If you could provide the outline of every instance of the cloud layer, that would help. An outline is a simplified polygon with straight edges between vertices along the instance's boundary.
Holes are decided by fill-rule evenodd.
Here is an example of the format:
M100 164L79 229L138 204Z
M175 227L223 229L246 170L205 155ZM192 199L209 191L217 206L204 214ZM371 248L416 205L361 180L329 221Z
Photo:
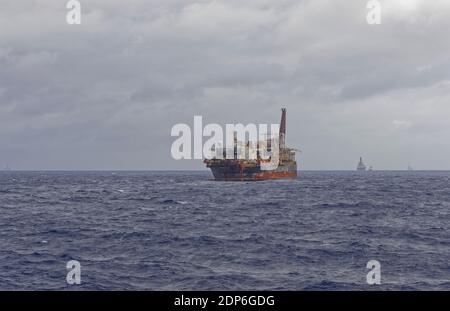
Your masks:
M450 169L449 123L450 109L450 1L382 0L382 25L367 25L365 1L302 0L192 1L156 0L150 1L82 0L82 25L67 25L65 1L47 0L3 0L0 15L0 166L7 163L18 169L195 169L204 167L200 161L175 162L170 155L170 130L175 123L193 123L193 115L200 114L210 123L278 123L280 107L288 108L288 144L304 150L299 159L301 169L353 169L360 155L376 169L404 169L409 163L419 169Z

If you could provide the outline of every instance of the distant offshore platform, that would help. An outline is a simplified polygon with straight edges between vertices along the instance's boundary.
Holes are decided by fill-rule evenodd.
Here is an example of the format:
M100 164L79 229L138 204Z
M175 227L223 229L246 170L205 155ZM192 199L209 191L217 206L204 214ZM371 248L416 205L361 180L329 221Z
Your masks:
M359 164L358 162L357 169L355 170L360 171L367 171L367 168L363 161L362 157L360 157ZM373 169L373 168L371 165L368 170L368 171L372 171Z

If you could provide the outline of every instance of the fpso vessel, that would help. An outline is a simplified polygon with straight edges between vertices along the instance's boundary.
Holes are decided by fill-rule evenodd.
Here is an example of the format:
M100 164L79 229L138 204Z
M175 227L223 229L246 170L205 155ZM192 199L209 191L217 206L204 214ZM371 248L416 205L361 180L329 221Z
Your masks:
M260 158L259 154L259 150L258 150L256 159L238 159L236 149L237 142L235 137L234 152L234 159L229 159L223 158L219 159L215 158L203 160L207 167L211 169L213 175L216 180L225 181L253 181L273 179L296 178L297 176L297 163L295 159L295 149L285 147L286 125L286 109L282 108L282 113L279 134L279 162L277 168L272 170L264 170L261 168L261 164L268 161ZM270 139L266 142L270 149ZM257 147L261 146L260 142Z

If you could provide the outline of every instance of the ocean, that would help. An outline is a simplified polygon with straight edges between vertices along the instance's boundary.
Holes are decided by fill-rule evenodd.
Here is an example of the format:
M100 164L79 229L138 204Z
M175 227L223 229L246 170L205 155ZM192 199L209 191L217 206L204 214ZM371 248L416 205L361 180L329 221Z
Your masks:
M299 179L252 182L216 182L209 172L0 172L0 290L7 290L450 290L450 172L405 171L401 172L299 172ZM66 262L77 259L81 266L81 285L68 285ZM365 266L369 260L377 260L381 267L381 285L368 285L365 277L370 270Z

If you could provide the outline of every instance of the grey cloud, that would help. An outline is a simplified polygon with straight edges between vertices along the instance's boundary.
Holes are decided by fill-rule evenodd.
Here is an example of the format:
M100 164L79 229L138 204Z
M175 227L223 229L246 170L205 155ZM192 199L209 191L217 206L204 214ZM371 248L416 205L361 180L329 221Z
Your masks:
M359 155L367 155L376 168L402 168L401 158L418 168L449 168L449 149L438 142L448 140L449 128L443 116L448 115L449 48L450 11L446 1L417 1L418 7L402 7L394 0L382 3L386 10L381 26L368 26L365 21L365 1L344 1L320 0L178 1L174 0L82 1L83 15L82 26L70 26L65 23L65 1L25 1L3 0L0 15L0 168L3 161L18 169L159 169L202 168L201 162L176 162L170 159L170 129L176 122L191 123L194 114L203 114L206 122L278 122L279 107L288 107L288 142L304 151L299 160L303 169L352 169ZM430 163L423 147L439 149L441 156ZM413 124L399 132L393 125L395 119ZM391 159L380 151L379 147L394 154Z

